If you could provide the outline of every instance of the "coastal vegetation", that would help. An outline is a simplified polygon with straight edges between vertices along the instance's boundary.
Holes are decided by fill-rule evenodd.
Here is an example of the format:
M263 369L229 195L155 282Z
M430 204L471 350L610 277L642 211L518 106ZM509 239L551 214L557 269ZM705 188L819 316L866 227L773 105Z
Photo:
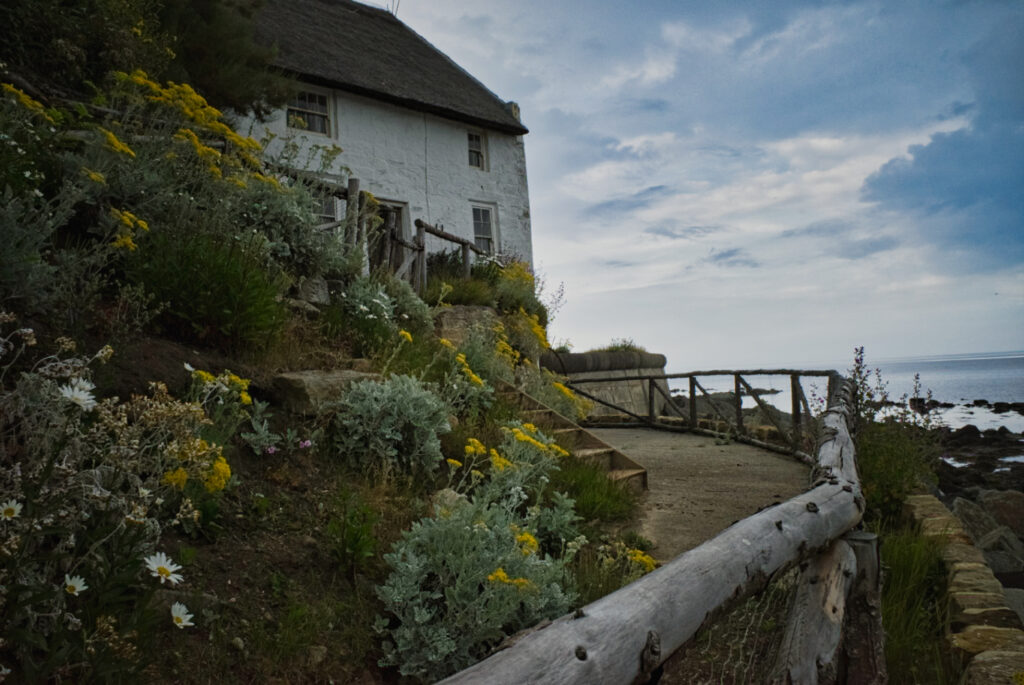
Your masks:
M96 2L97 20L109 22L85 44L24 2L5 6L3 15L24 31L7 49L0 110L0 510L0 670L17 682L354 680L382 670L433 681L484 656L518 630L559 615L654 569L644 542L627 530L635 501L602 474L571 459L572 447L520 415L511 384L570 417L586 411L584 403L539 364L550 314L529 266L507 258L477 264L469 281L438 274L423 299L388 273L364 273L361 253L334 233L317 232L312 188L285 173L296 145L269 159L261 141L238 135L213 101L232 105L245 97L151 76L148 50L183 45L196 37L164 35L176 25L141 11L160 4ZM365 375L310 413L291 411L273 391L273 378L283 371L356 368ZM434 317L457 300L493 307L491 323L472 327L456 342L435 335ZM67 40L70 82L61 88L27 69L37 49ZM330 301L315 314L292 298L311 282L328 283ZM340 174L336 149L319 149L319 165ZM255 87L251 102L271 102Z

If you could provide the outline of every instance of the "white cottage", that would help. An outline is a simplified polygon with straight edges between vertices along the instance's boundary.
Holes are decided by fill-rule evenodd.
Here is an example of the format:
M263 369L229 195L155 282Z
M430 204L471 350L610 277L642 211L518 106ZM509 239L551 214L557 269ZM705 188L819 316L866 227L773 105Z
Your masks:
M406 239L414 233L413 222L418 218L458 236L475 241L477 247L494 254L514 255L532 264L531 226L523 137L528 131L520 121L518 105L502 100L389 12L348 0L267 0L258 18L258 39L277 46L276 65L296 76L303 86L286 110L259 124L278 136L343 148L339 161L381 202L387 223L400 229ZM323 217L336 217L344 208L325 196ZM453 246L428 236L429 252Z

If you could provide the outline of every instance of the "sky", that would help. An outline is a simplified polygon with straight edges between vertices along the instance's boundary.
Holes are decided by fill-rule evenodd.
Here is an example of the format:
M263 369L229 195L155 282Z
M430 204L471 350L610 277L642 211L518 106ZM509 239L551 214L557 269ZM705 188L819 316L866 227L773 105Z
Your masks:
M865 345L869 361L896 357L1024 349L1024 4L1020 0L792 2L646 0L551 3L547 0L401 0L396 15L505 100L517 100L530 133L525 136L535 264L550 297L563 285L565 295L549 329L549 338L581 352L624 338L667 357L670 372L775 365L815 366L852 360L853 347Z

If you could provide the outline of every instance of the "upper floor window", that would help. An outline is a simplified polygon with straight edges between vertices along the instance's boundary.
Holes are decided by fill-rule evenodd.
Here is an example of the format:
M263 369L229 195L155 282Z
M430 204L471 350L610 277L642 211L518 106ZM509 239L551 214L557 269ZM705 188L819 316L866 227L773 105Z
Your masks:
M468 135L468 161L469 165L483 170L487 170L486 148L486 139L483 134L470 132Z
M494 234L493 213L490 207L472 206L472 212L475 244L478 249L489 254L494 253Z
M327 94L305 91L301 91L289 102L287 113L287 123L289 127L306 130L330 136L330 121Z

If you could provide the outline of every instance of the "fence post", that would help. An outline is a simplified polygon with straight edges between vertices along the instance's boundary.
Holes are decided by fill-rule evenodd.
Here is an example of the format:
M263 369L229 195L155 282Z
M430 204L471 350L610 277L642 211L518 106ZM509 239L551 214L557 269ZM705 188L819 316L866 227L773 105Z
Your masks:
M655 405L655 379L651 378L648 381L647 393L648 391L648 417L651 422L655 422L657 419Z
M799 451L802 438L801 433L801 426L802 425L800 395L801 389L800 385L799 374L791 374L792 415L792 439L794 451Z
M689 406L690 426L691 430L697 428L696 388L696 380L694 376L689 376Z
M843 645L846 665L845 682L849 685L872 685L888 682L884 651L884 633L882 622L880 602L881 584L881 567L878 535L864 531L850 531L842 538L849 544L857 559L857 575L851 591L844 629L845 635Z
M344 243L348 245L356 244L358 239L358 228L357 224L359 215L360 193L360 182L358 178L349 177L347 186L345 232L344 235Z
M734 386L735 406L736 416L737 434L744 434L744 428L742 410L742 400L741 391L742 391L740 374L734 374Z
M469 279L471 275L471 270L472 266L471 261L471 251L469 243L467 242L461 244L461 248L463 267L463 276L465 279Z
M425 241L425 228L421 222L417 222L417 230L416 241L419 251L416 258L415 275L415 286L417 293L421 295L425 292L427 279L427 272Z

